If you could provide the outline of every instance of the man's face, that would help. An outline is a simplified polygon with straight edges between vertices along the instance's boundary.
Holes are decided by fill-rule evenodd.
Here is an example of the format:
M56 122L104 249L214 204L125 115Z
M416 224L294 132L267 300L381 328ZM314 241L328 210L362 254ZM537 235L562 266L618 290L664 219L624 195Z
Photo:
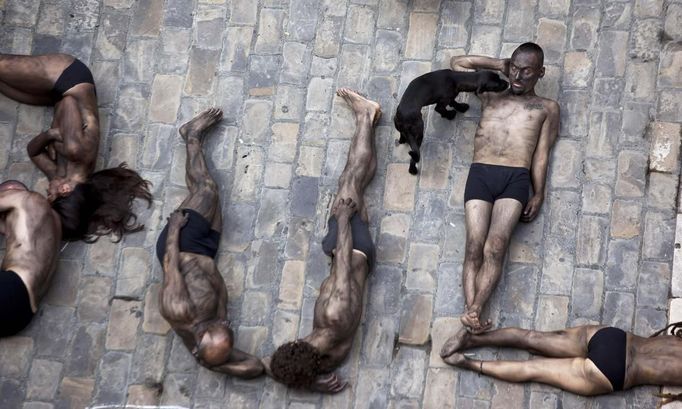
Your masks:
M510 63L509 72L510 87L511 91L514 95L522 95L533 91L535 85L539 79L544 76L545 70L541 65L537 54L530 52L515 52L512 56Z

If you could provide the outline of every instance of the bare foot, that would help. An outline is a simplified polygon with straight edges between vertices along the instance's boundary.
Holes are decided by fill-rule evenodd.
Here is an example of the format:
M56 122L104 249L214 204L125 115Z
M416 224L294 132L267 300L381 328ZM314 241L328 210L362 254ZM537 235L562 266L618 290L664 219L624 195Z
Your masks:
M442 359L448 364L451 365L458 367L463 367L465 362L467 361L467 358L461 353L454 353Z
M185 141L190 137L200 138L203 131L216 123L222 119L223 111L219 108L209 108L198 115L180 127L179 132Z
M480 323L478 317L478 313L470 310L466 312L460 317L460 321L470 330L472 330L479 327Z
M449 356L453 354L462 348L464 344L470 335L466 327L461 323L456 326L454 335L449 338L442 347L440 352L440 356L444 359Z
M357 115L364 114L369 114L373 124L377 122L381 116L382 112L378 103L368 99L359 93L349 88L340 88L336 92L338 96L342 97L351 107Z

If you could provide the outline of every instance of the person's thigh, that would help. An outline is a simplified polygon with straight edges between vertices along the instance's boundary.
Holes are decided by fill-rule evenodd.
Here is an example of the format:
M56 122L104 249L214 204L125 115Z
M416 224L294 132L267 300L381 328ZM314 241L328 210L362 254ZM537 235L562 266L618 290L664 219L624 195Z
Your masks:
M492 212L488 237L492 237L506 241L508 241L513 231L519 220L523 207L522 203L515 199L505 198L496 200L492 208Z

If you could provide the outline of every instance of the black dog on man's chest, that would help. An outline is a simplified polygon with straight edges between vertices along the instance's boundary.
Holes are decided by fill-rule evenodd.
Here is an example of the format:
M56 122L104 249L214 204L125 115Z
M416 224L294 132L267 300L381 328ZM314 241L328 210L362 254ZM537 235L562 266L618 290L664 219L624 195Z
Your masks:
M407 87L398 106L394 121L395 127L400 133L399 143L408 143L411 149L409 153L411 157L409 172L417 175L416 163L420 161L420 147L422 143L424 130L424 124L421 112L421 107L436 103L435 109L442 117L450 120L455 118L456 112L464 112L470 107L466 104L456 102L455 98L459 92L499 92L504 90L510 85L497 74L490 71L468 72L458 72L447 69L443 69L424 74L414 79ZM448 110L446 106L451 106L455 110Z

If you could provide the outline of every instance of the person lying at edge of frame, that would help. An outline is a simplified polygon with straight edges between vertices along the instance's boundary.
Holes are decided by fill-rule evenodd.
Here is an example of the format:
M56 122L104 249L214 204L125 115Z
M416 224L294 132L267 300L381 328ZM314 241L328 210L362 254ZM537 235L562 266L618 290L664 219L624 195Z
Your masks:
M96 91L93 77L88 67L79 60L67 54L52 54L33 56L0 54L0 93L21 103L33 105L54 106L54 115L50 129L40 133L27 144L27 152L33 163L45 174L49 181L47 195L49 201L62 220L62 238L69 241L82 240L89 242L95 241L99 236L112 233L119 239L126 233L138 231L142 228L131 208L135 198L143 199L151 206L149 183L123 163L116 167L94 172L100 140L100 133Z
M592 396L623 390L642 385L682 386L682 322L675 322L646 338L612 327L597 325L580 326L552 332L544 332L512 328L502 328L477 334L469 332L463 324L459 324L455 335L448 340L439 352L445 362L454 366L474 371L509 382L536 382L548 384L579 395ZM544 357L525 361L483 361L469 358L461 351L483 346L506 347L521 349ZM674 395L662 395L663 399L682 401L682 394Z

